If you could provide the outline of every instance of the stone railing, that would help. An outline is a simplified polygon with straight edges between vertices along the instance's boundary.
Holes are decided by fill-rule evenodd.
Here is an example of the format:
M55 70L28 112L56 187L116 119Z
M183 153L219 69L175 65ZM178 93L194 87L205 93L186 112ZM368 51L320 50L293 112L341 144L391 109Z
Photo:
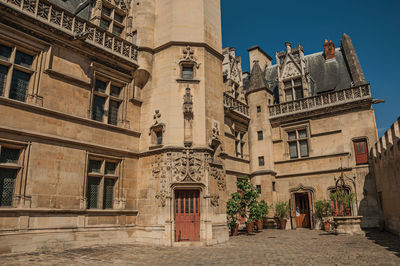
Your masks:
M365 84L359 86L337 91L314 96L280 104L269 106L269 113L271 117L281 116L291 114L297 112L307 111L315 109L323 108L328 106L341 104L368 98L372 97L371 96L369 84Z
M0 3L10 7L49 25L72 35L77 39L81 39L96 46L117 54L127 59L136 61L138 51L136 45L129 42L97 26L90 22L80 18L73 14L63 9L56 6L45 0L0 0Z
M235 111L247 117L249 116L249 107L245 104L239 101L225 93L224 94L224 107L233 111Z

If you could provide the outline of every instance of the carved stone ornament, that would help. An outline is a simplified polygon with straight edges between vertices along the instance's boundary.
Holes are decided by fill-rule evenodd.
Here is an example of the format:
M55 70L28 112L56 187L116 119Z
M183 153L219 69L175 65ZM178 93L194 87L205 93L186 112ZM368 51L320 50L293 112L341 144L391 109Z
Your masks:
M218 207L219 205L219 195L211 195L210 198L210 202L213 207Z
M298 68L293 61L289 61L287 62L282 75L282 79L293 77L301 75L301 74Z
M155 110L155 114L153 116L154 123L153 124L150 128L149 133L150 136L153 130L154 131L156 129L162 130L162 132L165 132L165 127L166 127L165 123L162 123L161 120L161 114L159 110Z
M221 143L219 136L220 134L219 128L219 124L216 122L214 122L213 125L212 131L209 143L209 146L214 149L216 149Z
M216 180L218 188L220 191L224 191L226 188L225 174L224 169L216 167L211 167L210 170L210 175Z
M172 175L177 182L197 182L201 181L204 175L204 164L205 166L204 154L196 153L189 149L187 149L180 154L173 157L171 162L172 166Z
M179 62L179 64L187 63L191 63L192 64L198 69L200 66L200 65L197 61L197 60L194 55L194 51L190 46L186 46L182 51L183 55Z
M155 197L160 200L160 205L163 207L167 206L166 205L166 199L168 195L167 186L167 174L165 162L164 157L161 155L157 155L152 165L152 174L155 179L159 179L159 191L156 195Z

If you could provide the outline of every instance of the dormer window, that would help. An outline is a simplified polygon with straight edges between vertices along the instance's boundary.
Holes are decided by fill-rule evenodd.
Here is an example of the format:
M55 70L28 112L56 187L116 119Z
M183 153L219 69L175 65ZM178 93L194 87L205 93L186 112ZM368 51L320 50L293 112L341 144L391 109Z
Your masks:
M193 70L193 66L185 65L183 65L182 68L182 78L185 79L193 79L194 75Z
M122 11L114 7L108 3L103 2L103 4L101 12L100 27L108 31L110 31L114 34L118 36L124 35L123 34L124 30L124 26L125 16Z
M285 94L285 98L287 102L290 101L298 100L299 99L304 98L303 91L302 82L300 78L298 79L291 80L284 82Z

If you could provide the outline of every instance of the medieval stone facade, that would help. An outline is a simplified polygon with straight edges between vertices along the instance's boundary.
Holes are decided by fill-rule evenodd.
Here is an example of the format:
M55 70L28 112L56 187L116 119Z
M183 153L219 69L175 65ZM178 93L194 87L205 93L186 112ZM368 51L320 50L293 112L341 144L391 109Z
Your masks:
M211 245L229 240L225 210L229 194L236 191L236 180L248 175L268 204L290 200L292 218L287 228L314 227L313 205L316 200L327 199L336 178L343 170L350 180L349 190L357 194L357 200L353 207L353 215L363 215L363 227L377 226L379 218L374 179L360 149L368 150L377 137L370 87L365 79L350 38L344 34L340 48L335 48L332 41L324 43L325 52L306 55L300 45L294 48L287 42L285 51L276 53L276 64L272 66L272 58L257 46L250 48L251 74L242 72L241 61L233 48L222 49L220 0L106 0L84 1L34 0L0 0L0 178L1 184L0 253L70 248L97 244L142 242L168 246ZM307 200L308 223L300 225L296 219L299 199Z

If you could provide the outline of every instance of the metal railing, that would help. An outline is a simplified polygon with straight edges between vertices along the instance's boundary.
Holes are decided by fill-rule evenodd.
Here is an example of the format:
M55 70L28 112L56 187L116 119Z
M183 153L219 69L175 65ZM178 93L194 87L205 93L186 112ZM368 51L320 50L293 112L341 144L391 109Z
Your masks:
M300 111L306 111L320 108L325 107L331 105L335 105L358 100L371 97L370 89L369 84L366 84L358 86L338 91L323 94L293 101L270 106L269 107L269 111L270 117L279 116L289 114Z
M129 42L97 26L90 22L78 17L75 15L63 9L56 6L45 0L0 0L0 3L13 8L38 20L46 23L54 27L62 30L71 34L76 38L80 38L104 49L118 54L130 60L136 61L138 51L136 46Z
M245 104L239 101L225 93L224 94L224 106L229 109L232 110L236 111L241 114L248 117L249 115L249 107Z

